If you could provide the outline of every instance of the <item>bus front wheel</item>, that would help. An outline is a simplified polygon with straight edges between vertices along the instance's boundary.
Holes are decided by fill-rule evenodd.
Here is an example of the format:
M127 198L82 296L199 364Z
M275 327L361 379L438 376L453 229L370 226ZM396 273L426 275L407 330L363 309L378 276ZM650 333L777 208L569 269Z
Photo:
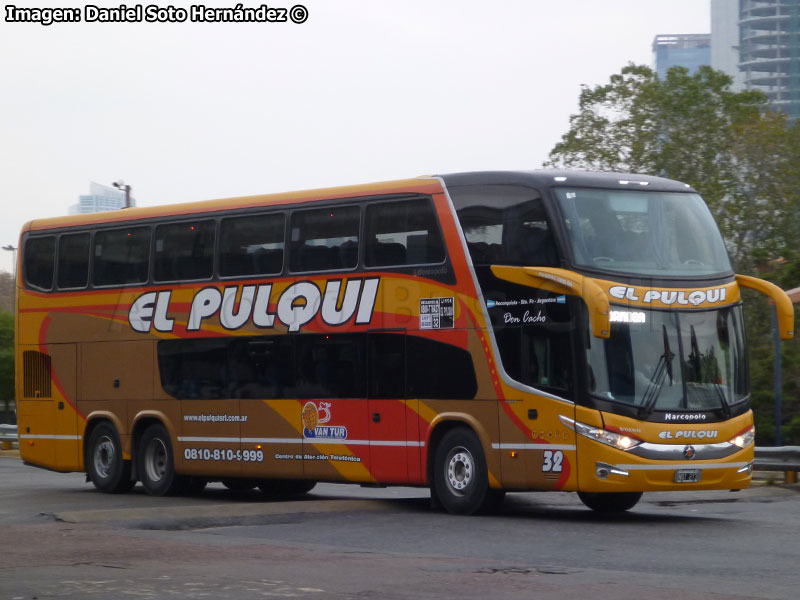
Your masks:
M121 444L115 428L109 423L101 423L94 428L89 438L86 465L88 475L94 486L100 491L107 493L121 493L129 491L135 484L135 480L131 478L131 462L123 459Z
M140 479L145 490L149 494L155 496L161 496L181 493L183 480L175 473L173 452L169 435L165 427L160 424L153 424L146 429L139 442L137 456L137 466Z
M488 470L484 454L479 440L473 431L463 428L449 430L442 438L435 451L433 481L434 491L440 503L448 512L456 514L472 514L490 507L497 498L489 488L488 477Z
M614 492L600 493L578 492L579 498L586 506L594 511L604 513L618 513L626 511L632 508L638 503L642 496L642 492Z

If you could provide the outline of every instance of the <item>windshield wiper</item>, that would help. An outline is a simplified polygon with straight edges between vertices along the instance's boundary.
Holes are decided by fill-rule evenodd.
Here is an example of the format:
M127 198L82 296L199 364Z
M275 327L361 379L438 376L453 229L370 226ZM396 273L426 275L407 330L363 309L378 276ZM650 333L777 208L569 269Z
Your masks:
M662 324L664 352L660 357L653 374L643 395L643 403L640 412L640 418L647 418L653 411L662 387L666 376L669 376L670 382L670 386L673 385L673 360L675 355L671 351L666 326Z

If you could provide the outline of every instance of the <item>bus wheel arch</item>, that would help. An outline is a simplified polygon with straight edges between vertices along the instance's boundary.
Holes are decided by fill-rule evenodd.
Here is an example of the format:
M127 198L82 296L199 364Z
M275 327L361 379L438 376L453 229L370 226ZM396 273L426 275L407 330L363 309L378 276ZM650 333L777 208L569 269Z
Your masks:
M84 434L84 460L87 477L99 491L106 493L125 493L134 487L136 480L132 475L132 465L130 460L125 460L117 426L110 420L106 418L96 418L87 422L87 426Z

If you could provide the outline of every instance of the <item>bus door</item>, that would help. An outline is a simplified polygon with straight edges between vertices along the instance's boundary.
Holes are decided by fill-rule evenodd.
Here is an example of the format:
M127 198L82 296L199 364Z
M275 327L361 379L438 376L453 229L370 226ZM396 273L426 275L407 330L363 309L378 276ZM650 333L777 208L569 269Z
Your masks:
M365 340L363 335L349 335L307 334L295 336L296 392L298 400L296 417L302 428L303 478L319 480L372 482L369 467L369 442L368 403L366 399Z
M419 432L416 421L407 418L408 410L416 414L415 406L419 400L407 400L405 386L405 331L395 332L377 332L368 334L368 392L370 455L370 470L373 478L380 483L409 483L409 464L418 465L414 475L419 478L420 453Z
M79 468L80 446L81 448L76 407L76 393L77 350L75 344L49 344L47 348L47 354L40 352L37 346L21 347L23 388L18 405L19 418L18 429L23 458L35 464L54 465L57 470L75 470Z
M574 355L571 341L573 326L567 315L546 308L564 307L555 303L545 308L525 309L518 324L495 329L495 333L504 368L510 377L524 385L524 389L515 389L503 403L500 429L503 485L510 488L561 489L572 472L575 461L575 434L559 420L559 415L574 419L575 405L570 401L574 388ZM507 317L506 322L517 323Z

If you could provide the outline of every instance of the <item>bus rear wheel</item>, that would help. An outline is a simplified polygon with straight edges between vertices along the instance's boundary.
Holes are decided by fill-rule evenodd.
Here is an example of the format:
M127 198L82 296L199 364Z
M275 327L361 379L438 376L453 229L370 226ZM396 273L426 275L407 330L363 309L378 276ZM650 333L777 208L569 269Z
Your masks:
M101 423L94 428L90 434L87 451L86 468L90 479L95 487L100 491L107 493L121 493L129 491L137 483L131 477L131 462L123 459L121 444L115 427L109 423Z
M175 473L173 452L169 435L165 427L160 424L153 424L146 429L139 442L137 456L137 465L140 479L145 490L149 495L160 496L176 494L182 492L184 480Z
M489 489L487 463L479 439L472 431L464 428L457 428L447 432L437 446L434 459L433 490L442 506L449 512L455 514L471 514L491 508L502 500L502 495Z
M600 493L578 492L579 498L586 506L594 511L604 513L619 513L624 512L632 508L638 503L642 496L642 492L614 492Z

